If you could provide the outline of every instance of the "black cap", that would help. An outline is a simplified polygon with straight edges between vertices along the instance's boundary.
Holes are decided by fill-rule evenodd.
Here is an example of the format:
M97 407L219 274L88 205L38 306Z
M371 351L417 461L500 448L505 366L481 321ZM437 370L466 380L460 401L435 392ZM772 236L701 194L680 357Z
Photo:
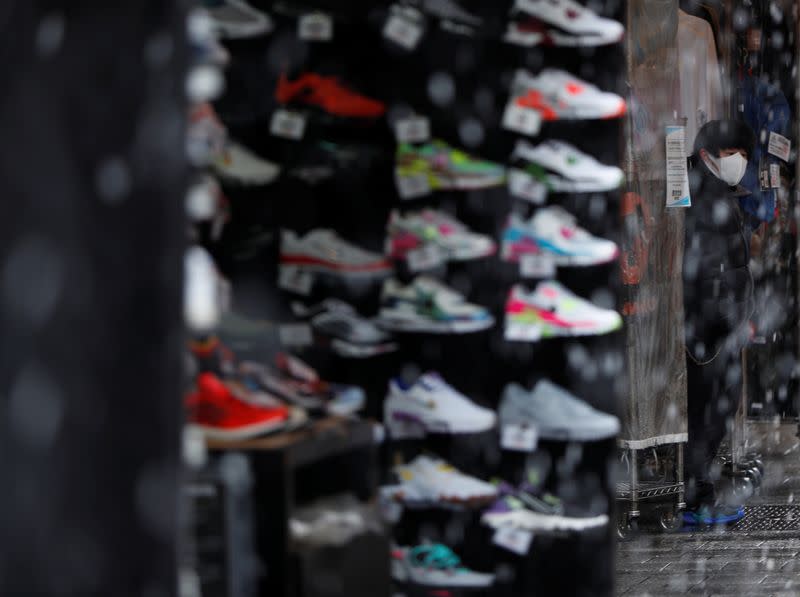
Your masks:
M697 134L694 143L693 154L698 156L700 149L705 149L718 157L720 150L734 148L743 149L747 152L748 156L752 155L755 143L755 135L751 128L744 122L735 120L713 120L705 124Z

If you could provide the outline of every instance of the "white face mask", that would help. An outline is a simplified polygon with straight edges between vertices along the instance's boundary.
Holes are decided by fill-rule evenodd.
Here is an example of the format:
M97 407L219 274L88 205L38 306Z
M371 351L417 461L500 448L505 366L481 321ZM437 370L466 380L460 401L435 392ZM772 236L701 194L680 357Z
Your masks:
M729 156L717 158L708 151L706 163L711 171L721 180L732 186L736 185L743 179L747 166L747 160L738 152Z

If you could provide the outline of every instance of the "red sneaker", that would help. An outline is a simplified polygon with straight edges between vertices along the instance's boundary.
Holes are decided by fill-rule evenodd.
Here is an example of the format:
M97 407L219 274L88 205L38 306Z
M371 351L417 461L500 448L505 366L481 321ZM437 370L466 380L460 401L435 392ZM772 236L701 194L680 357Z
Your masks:
M385 111L385 105L381 102L359 94L341 85L335 77L326 77L313 73L305 73L294 81L289 81L283 73L279 79L275 94L275 98L281 103L299 102L318 107L332 115L344 117L365 118L374 118L383 115Z
M213 439L232 440L247 439L283 428L288 418L289 410L285 405L279 404L272 406L254 406L242 400L242 395L235 386L224 382L211 373L202 373L197 377L196 391L187 396L185 402L188 412L189 421L202 429L206 436Z

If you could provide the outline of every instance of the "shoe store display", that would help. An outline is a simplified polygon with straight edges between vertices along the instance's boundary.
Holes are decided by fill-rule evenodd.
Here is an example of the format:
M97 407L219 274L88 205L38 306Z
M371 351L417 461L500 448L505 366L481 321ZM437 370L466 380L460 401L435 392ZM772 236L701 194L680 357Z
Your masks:
M389 334L376 325L372 320L360 316L352 306L340 300L330 298L317 305L309 307L297 302L292 303L292 309L297 316L308 319L317 339L330 347L333 352L345 358L367 358L396 351L397 345Z
M502 238L502 255L505 260L515 262L527 255L544 255L558 266L591 266L607 263L617 258L619 254L618 246L612 241L595 237L576 225L576 218L557 205L538 209L530 220L525 221L516 214L511 213Z
M493 428L496 420L495 412L477 405L447 383L437 373L425 373L411 385L398 378L390 380L388 394L384 402L384 423L391 437L398 438L419 433L434 432L451 434L480 433Z
M622 117L626 111L626 101L615 93L602 91L597 87L563 70L548 67L535 76L522 69L518 70L511 85L512 100L514 105L536 111L543 121L596 119L610 119Z
M394 279L386 280L383 285L378 323L386 329L398 332L412 332L442 334L461 334L481 331L494 326L494 317L483 307L469 303L461 294L433 278L426 276L419 276L410 284L405 286Z
M615 416L598 411L585 402L548 380L544 379L537 382L531 392L516 383L509 384L504 390L498 411L500 425L526 425L534 428L541 439L572 442L597 441L613 437L620 431L620 422Z
M214 29L220 37L227 39L245 39L264 35L272 31L274 27L272 20L269 15L256 9L243 0L204 0L204 7L211 19Z
M464 190L479 189L501 185L505 180L506 170L502 165L473 156L463 151L454 148L442 141L435 140L419 146L402 143L398 145L396 152L396 174L398 178L421 176L426 177L431 190Z
M599 307L573 293L556 281L545 281L539 283L533 291L528 291L520 285L515 285L509 294L506 304L506 337L510 340L535 340L552 337L598 335L618 330L622 325L622 318L616 311Z
M591 47L622 42L625 30L621 23L611 19L600 17L591 10L572 0L515 0L513 7L514 19L508 25L504 40L511 43L527 47L541 45L575 47Z
M301 237L291 230L281 230L280 265L293 267L301 270L318 273L324 273L339 276L369 278L383 278L391 275L393 267L383 256L360 248L341 238L335 231L328 229L315 229Z
M336 77L324 76L314 73L304 73L293 81L289 81L284 73L280 76L275 93L275 99L282 104L316 108L329 115L338 117L360 119L373 119L382 116L385 112L385 105L381 102L358 93L346 87Z
M386 253L393 259L402 260L408 259L410 253L432 246L443 261L464 261L489 257L496 252L496 244L490 237L470 231L465 225L446 213L430 209L425 209L417 212L411 212L401 215L396 209L391 212L387 229Z
M393 579L402 583L410 583L427 587L456 588L478 588L491 586L494 581L494 574L476 572L464 566L458 556L448 547L442 544L433 543L420 545L413 547L393 547L391 555L392 559L391 570Z
M624 183L624 173L619 167L600 164L597 160L564 141L556 140L545 141L535 146L524 140L518 140L510 159L517 165L515 169L526 173L549 192L562 193L587 193L611 191L618 189Z

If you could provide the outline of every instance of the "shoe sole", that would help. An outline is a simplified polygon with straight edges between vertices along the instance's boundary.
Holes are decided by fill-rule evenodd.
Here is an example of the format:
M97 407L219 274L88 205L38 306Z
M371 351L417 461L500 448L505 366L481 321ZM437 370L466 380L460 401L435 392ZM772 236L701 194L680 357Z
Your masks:
M195 428L199 429L207 439L223 441L234 441L251 439L286 429L287 425L288 419L261 423L245 426L235 429L225 429L194 423L190 424Z
M345 265L331 264L320 262L312 262L313 258L301 256L295 256L289 257L281 256L280 268L293 268L297 270L313 273L333 275L338 277L359 278L376 278L381 279L390 276L393 272L392 266L376 266L353 268Z
M570 531L579 532L602 527L607 525L609 520L608 515L600 515L592 517L579 518L556 515L541 514L528 510L518 510L513 512L498 514L487 513L482 516L481 521L485 524L495 529L503 527L512 527L537 532Z
M571 266L578 267L587 267L606 264L615 261L619 256L619 250L612 257L605 257L601 259L589 256L574 256L553 254L547 251L514 253L511 245L503 245L503 258L507 261L518 263L523 256L530 255L540 256L546 258L559 267L567 267Z
M378 324L385 329L397 332L411 332L441 334L458 334L478 332L492 328L495 322L491 316L487 319L475 321L438 322L426 319L411 320L407 319L394 318L392 313L382 310L379 314L380 319Z
M520 341L535 341L539 339L543 339L557 337L570 337L593 336L602 335L616 331L622 328L622 323L614 326L602 327L590 329L580 328L566 328L556 327L538 324L520 323L506 323L505 328L505 336L507 340Z
M495 427L496 420L492 420L490 424L456 429L452 428L445 422L430 422L417 415L398 408L393 409L391 404L392 400L398 401L397 397L390 396L385 403L384 412L384 422L389 434L393 439L416 438L432 433L455 435L474 434L487 432Z

